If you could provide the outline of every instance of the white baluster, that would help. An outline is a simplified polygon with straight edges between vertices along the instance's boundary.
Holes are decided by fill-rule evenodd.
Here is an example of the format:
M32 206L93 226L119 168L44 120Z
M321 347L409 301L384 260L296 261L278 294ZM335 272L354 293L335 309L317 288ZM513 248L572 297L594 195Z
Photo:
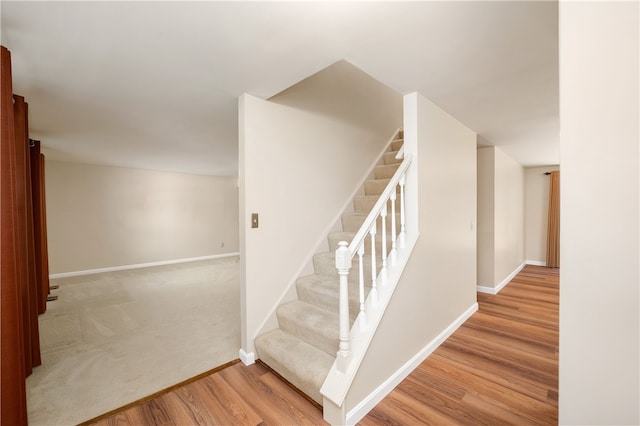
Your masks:
M397 245L396 222L396 209L395 205L396 199L396 193L395 187L390 196L391 204L391 220L392 246L390 254L391 264L395 266L397 262Z
M374 221L370 231L371 241L371 272L372 276L371 280L372 284L371 294L372 302L372 306L377 306L378 304L377 283L376 285L377 277L376 252L375 246L376 224Z
M384 207L381 212L382 224L382 229L381 246L382 254L381 279L381 285L385 285L388 281L387 256L387 241L386 228L387 206L386 201Z
M360 304L359 321L360 328L362 331L366 330L366 314L365 310L364 275L364 264L363 259L365 248L364 240L359 248L357 252L359 260L359 300Z
M398 239L398 243L399 247L404 248L406 244L405 218L405 194L404 190L405 186L405 173L403 173L401 177L399 182L400 186L400 196L401 194L400 203L400 218L401 224L400 231Z
M341 241L335 255L335 264L339 274L340 282L339 315L339 349L337 352L337 366L340 372L345 372L352 357L352 352L350 346L350 323L348 293L348 277L351 266L351 255L346 241Z

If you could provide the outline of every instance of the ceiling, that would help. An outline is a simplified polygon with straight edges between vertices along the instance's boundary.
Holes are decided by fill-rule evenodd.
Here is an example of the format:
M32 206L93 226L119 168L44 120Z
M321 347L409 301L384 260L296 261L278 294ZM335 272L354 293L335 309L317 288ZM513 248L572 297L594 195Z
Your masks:
M1 43L12 51L14 90L29 102L30 137L41 140L49 159L222 176L237 176L238 158L237 99L243 92L267 98L343 58L401 94L418 91L479 134L479 144L496 146L525 166L559 164L558 71L558 3L546 1L522 2L202 2L15 2L1 1Z

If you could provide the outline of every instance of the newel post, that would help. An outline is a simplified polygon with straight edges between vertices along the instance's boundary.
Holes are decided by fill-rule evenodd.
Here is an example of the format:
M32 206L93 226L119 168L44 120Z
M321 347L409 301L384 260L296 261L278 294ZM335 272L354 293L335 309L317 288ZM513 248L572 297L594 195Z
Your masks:
M351 254L348 248L348 243L345 241L341 241L335 255L335 264L338 271L340 281L339 304L339 349L337 353L337 366L340 372L346 372L347 367L352 356L350 345L350 325L349 310L348 287L348 276L352 265Z

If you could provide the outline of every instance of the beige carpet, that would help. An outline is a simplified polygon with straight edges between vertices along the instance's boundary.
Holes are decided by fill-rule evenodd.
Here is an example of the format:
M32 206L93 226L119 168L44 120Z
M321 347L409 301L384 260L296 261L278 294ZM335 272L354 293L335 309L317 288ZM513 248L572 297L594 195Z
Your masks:
M48 303L47 312L40 316L40 330L43 362L26 381L30 425L73 425L129 403L237 358L240 344L239 257L220 259L51 280L52 285L58 284L60 288L52 292L60 297L57 301Z

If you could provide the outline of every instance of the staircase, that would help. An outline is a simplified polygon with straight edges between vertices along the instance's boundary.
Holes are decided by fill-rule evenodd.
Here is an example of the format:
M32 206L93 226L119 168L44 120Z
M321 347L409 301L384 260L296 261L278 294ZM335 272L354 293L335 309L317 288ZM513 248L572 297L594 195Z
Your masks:
M364 194L356 196L353 201L354 212L342 215L342 232L328 234L329 252L318 253L313 257L314 274L297 278L296 287L298 299L280 305L277 309L278 328L259 335L254 342L258 357L266 364L320 405L324 402L320 390L335 360L338 349L339 312L339 280L335 262L335 251L340 241L351 241L403 160L396 157L403 144L401 131L383 155L382 163L374 168L374 179L365 181ZM354 322L359 310L358 275L352 273L349 277L349 308L351 324ZM365 283L371 283L371 260L364 259ZM376 254L380 254L380 238L376 243ZM354 258L354 269L357 270L358 262ZM366 251L370 249L371 243L367 242ZM387 238L388 247L392 238ZM379 271L381 262L376 262Z

